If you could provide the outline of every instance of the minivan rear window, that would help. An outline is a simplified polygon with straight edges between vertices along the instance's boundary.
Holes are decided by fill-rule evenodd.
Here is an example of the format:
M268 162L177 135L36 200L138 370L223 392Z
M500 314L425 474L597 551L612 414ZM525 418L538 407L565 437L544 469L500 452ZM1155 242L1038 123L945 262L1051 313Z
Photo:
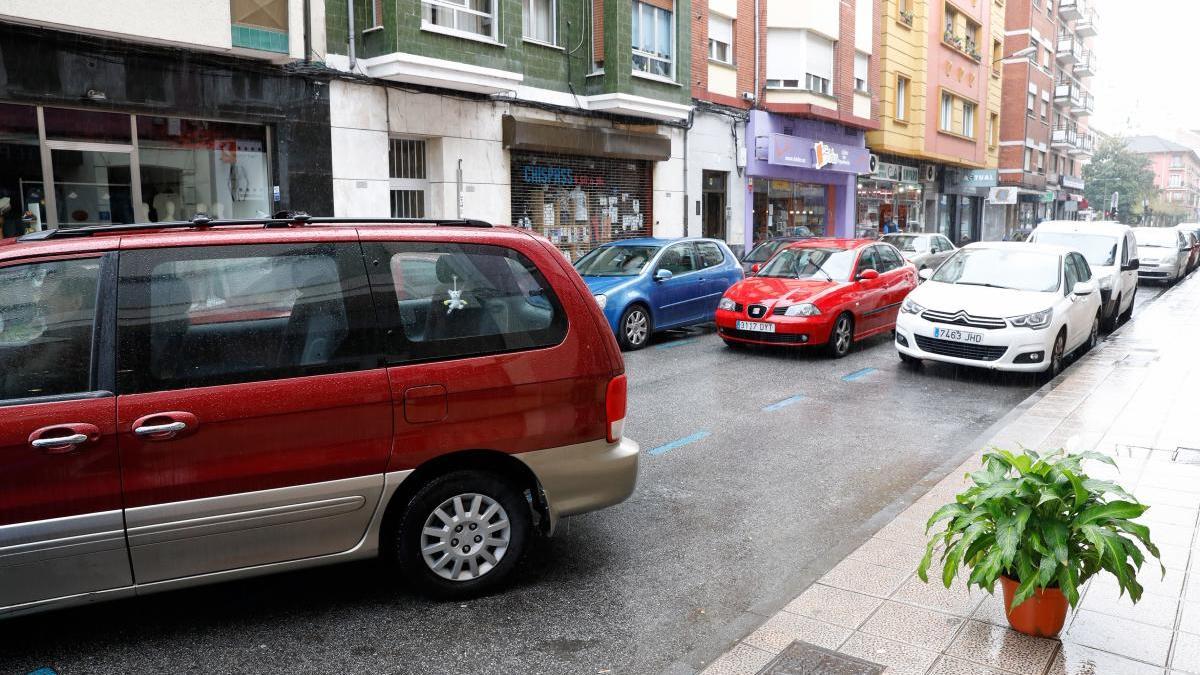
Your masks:
M534 262L515 250L493 245L412 242L368 244L367 259L387 262L375 266L370 280L385 338L385 350L389 364L490 354L551 346L560 343L566 336L567 318L557 297Z

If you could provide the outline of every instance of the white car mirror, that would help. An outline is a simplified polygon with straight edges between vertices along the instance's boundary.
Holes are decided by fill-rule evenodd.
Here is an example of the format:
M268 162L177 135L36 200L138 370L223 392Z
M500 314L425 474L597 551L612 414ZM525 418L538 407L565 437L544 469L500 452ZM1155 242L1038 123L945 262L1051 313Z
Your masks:
M1081 281L1076 283L1073 289L1073 294L1079 296L1086 296L1096 292L1096 286L1094 282L1090 281Z
M933 275L933 270L926 268L919 271L918 275L921 280L929 280Z

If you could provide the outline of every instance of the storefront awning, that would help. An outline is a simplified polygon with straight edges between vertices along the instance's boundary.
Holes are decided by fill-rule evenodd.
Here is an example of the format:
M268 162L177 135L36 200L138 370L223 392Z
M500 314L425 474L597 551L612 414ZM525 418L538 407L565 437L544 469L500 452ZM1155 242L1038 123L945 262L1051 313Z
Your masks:
M520 119L506 114L502 119L502 136L505 149L511 150L591 156L600 156L621 159L664 161L670 159L671 145L670 138L659 134L639 132L603 127L593 127Z

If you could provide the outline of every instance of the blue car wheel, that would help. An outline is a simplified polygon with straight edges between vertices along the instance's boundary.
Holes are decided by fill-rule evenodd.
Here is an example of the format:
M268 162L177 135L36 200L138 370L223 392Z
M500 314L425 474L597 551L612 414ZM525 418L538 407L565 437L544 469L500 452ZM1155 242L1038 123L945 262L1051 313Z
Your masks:
M621 347L627 350L635 350L643 348L648 343L651 332L651 324L648 312L644 306L635 304L628 307L622 315L618 325L617 337Z

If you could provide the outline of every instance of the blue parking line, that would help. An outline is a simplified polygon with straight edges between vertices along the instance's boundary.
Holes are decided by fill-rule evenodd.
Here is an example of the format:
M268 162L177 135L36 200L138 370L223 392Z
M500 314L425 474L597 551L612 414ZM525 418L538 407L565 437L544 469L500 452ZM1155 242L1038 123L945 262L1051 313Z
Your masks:
M773 412L802 401L806 398L804 395L796 395L791 397L784 399L766 406L762 410L765 412Z
M708 431L702 431L691 435L654 448L648 451L651 456L658 456L670 451L687 445L704 439L712 434Z
M58 675L57 671L49 667L43 667L26 674L29 675Z
M668 349L693 343L697 340L694 338L688 338L682 340L674 341L661 344L654 347L657 349Z
M856 381L876 372L876 368L865 368L846 375L841 378L844 382L851 382Z

